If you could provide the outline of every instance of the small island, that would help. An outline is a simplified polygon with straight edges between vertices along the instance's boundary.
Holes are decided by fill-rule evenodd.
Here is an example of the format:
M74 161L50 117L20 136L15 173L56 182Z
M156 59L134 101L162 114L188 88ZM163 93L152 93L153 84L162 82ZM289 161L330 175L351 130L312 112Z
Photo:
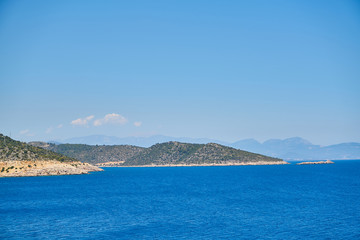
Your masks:
M302 162L296 164L298 165L305 165L320 164L331 164L335 163L329 160L325 161L321 161L309 162Z

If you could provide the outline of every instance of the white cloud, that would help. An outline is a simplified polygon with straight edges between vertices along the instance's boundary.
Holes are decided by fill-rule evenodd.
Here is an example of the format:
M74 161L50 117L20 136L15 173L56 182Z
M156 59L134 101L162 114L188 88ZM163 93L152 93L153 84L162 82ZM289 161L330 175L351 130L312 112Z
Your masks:
M30 133L29 132L29 130L27 129L25 130L20 131L20 134L23 135Z
M62 128L63 126L63 124L60 124L56 127L58 128Z
M135 127L139 127L143 124L142 123L141 121L138 121L134 122L134 124Z
M90 115L90 116L83 118L79 118L75 120L71 121L72 126L73 125L86 126L90 120L91 121L94 117L94 115Z
M121 125L126 124L128 120L124 117L120 115L115 113L110 113L112 114L106 114L104 118L98 119L94 121L94 126L100 126L106 124L117 124Z

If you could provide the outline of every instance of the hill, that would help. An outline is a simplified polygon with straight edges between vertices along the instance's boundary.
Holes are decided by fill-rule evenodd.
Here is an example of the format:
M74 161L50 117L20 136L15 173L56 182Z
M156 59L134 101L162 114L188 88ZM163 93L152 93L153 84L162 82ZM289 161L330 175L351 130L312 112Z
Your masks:
M128 166L159 165L159 166L166 165L242 165L265 164L284 164L285 162L280 159L273 158L240 150L214 143L202 144L194 144L175 142L169 142L165 143L157 144L151 147L146 149L133 157L125 161L123 165Z
M63 162L79 161L78 160L43 148L38 147L22 142L14 140L9 137L0 134L0 161L14 161L37 160L55 160Z
M101 169L81 162L76 159L42 148L34 146L18 141L14 140L9 137L0 134L0 176L29 176L52 175L77 174L87 173L90 171L100 171Z
M148 148L144 148L126 145L112 146L93 146L81 144L62 144L58 145L39 142L31 142L30 144L48 149L83 161L101 166L149 166L180 165L234 165L257 164L281 164L286 163L280 159L273 158L228 147L213 143L205 144L195 144L175 142L171 142L156 144Z
M62 144L58 145L52 144L47 145L43 146L52 151L63 154L70 157L78 159L81 161L86 162L93 164L106 163L111 162L115 163L116 162L124 162L143 151L145 149L141 147L132 146L128 145L121 145L109 146L105 145L99 146L94 146L82 144Z

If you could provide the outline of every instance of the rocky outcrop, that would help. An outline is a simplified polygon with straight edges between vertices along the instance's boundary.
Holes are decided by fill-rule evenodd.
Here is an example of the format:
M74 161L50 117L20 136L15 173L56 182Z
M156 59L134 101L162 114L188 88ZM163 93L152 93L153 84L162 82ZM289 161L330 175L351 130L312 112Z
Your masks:
M32 176L39 176L62 175L69 175L86 174L90 172L99 171L103 171L102 169L87 163L82 163L77 161L69 162L61 162L54 160L41 161L31 160L26 161L0 161L0 177L9 177Z
M302 162L296 164L298 165L306 165L321 164L331 164L335 163L329 160L325 161L321 161L311 162Z

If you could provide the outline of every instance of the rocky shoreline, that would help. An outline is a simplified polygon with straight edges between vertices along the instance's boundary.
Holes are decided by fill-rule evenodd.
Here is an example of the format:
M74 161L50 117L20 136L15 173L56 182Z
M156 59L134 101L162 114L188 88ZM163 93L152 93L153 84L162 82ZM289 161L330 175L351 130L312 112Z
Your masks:
M65 175L71 175L88 174L89 172L102 171L104 170L100 168L87 163L83 163L75 161L69 162L62 162L54 160L40 160L36 161L32 160L26 161L0 161L0 177L15 177L38 176L42 176Z

